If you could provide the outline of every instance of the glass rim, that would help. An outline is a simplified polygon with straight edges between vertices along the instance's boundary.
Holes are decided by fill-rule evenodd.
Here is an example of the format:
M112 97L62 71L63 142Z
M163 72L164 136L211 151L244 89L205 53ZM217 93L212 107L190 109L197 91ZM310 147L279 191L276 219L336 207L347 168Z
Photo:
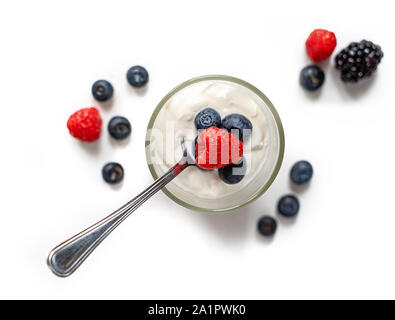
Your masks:
M148 167L155 181L159 178L159 177L152 163L148 146L150 145L151 130L160 111L170 98L183 89L191 85L202 81L213 80L222 80L232 82L243 86L251 90L260 98L264 101L272 114L278 128L279 140L279 153L275 167L270 178L265 185L262 186L255 195L248 200L234 207L223 209L208 209L194 206L178 198L165 187L162 190L169 198L178 204L188 209L205 213L224 213L236 210L246 206L257 200L259 198L265 193L272 184L277 176L284 158L285 140L283 126L279 115L274 106L264 93L261 92L258 88L243 80L231 76L223 75L205 75L203 76L195 77L180 84L163 97L153 112L147 127L145 146L146 159Z

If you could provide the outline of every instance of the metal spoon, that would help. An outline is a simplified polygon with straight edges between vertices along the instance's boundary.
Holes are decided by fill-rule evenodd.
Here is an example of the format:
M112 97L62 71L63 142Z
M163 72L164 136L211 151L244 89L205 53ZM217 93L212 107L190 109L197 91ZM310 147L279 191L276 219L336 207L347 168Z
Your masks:
M134 211L171 181L186 168L196 163L191 153L185 145L185 140L183 136L181 142L183 153L182 157L179 162L172 167L167 173L157 180L148 188L133 199L107 217L66 241L61 244L52 250L49 255L47 261L49 267L56 276L63 277L67 277L71 275L109 234Z

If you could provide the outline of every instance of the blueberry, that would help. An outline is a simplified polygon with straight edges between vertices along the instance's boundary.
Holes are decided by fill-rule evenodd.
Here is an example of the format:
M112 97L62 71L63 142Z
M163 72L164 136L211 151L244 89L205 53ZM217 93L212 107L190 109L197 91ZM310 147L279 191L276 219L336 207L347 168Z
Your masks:
M274 235L276 231L277 227L277 223L275 219L269 216L264 216L258 220L258 231L264 236L265 236L269 237Z
M292 168L290 173L290 177L293 183L300 185L304 184L311 180L311 179L313 175L313 168L311 164L309 162L305 161L300 161L296 163L295 163Z
M247 167L246 166L246 162L244 157L242 157L242 159L236 164L230 164L218 169L218 174L222 181L228 184L236 184L240 182L244 177L245 176Z
M198 113L195 118L195 125L198 130L201 129L206 129L213 126L220 127L221 125L221 118L218 112L211 108L206 108Z
M140 88L146 85L149 79L149 75L147 71L144 67L140 66L132 66L127 72L127 80L131 86L135 87L136 88Z
M124 169L119 163L111 162L105 165L102 170L102 174L103 178L106 182L110 184L114 184L118 183L123 180L124 174Z
M253 127L251 122L244 116L240 114L230 114L222 119L222 126L223 128L239 137L240 140L242 141L249 136Z
M299 210L300 205L298 200L295 196L291 195L286 195L281 198L278 203L278 210L281 215L288 218L296 216Z
M131 131L131 125L129 121L129 120L124 117L118 116L114 116L110 121L108 125L108 130L110 134L113 138L117 140L121 140L126 138L130 135Z
M105 80L99 80L93 83L91 91L93 96L96 100L103 102L109 100L113 95L113 91L114 93L113 87L110 82L109 82Z
M319 67L315 65L311 65L306 67L301 70L300 75L300 83L302 87L309 91L315 91L319 89L323 84L325 80L325 75L322 69Z

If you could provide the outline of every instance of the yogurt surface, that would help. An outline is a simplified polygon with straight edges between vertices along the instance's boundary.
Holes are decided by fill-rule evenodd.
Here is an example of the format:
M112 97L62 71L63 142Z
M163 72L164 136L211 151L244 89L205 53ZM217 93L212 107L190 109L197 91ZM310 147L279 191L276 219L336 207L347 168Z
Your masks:
M251 90L237 83L224 80L205 80L190 85L182 89L170 98L159 111L152 128L149 148L152 164L159 176L165 173L181 158L182 150L180 143L181 138L185 137L186 143L192 144L198 133L194 123L194 119L197 113L203 109L209 107L214 109L223 117L233 113L238 113L247 117L253 125L251 136L244 141L244 155L247 167L246 175L240 183L232 185L227 184L219 178L217 170L211 171L204 171L196 167L189 167L170 183L169 188L182 192L201 199L216 199L227 198L238 193L242 189L251 183L262 168L269 155L269 137L271 133L268 124L267 106L264 101Z

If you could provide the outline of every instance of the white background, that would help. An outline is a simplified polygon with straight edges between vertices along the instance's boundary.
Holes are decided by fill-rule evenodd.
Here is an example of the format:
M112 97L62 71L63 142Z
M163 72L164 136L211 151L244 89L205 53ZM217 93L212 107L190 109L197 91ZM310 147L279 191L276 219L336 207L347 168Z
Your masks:
M138 299L161 298L177 299L246 298L395 298L395 211L393 190L395 155L394 149L395 127L394 84L394 23L392 1L188 1L3 1L0 5L1 178L0 227L0 298L83 298ZM270 190L253 205L234 213L215 216L191 212L179 206L160 193L138 210L108 238L72 277L65 279L56 278L45 265L46 255L55 245L105 216L153 182L146 164L144 149L145 130L150 116L160 99L173 87L190 78L206 74L227 74L241 78L257 86L270 98L282 117L286 135L286 154L281 172ZM309 62L304 51L304 42L313 28L324 28L335 31L338 39L337 51L351 42L365 38L381 45L386 55L375 77L356 86L344 86L333 66L333 59L323 64L328 79L319 94L305 93L298 84L299 71ZM120 115L128 117L133 127L132 138L123 143L112 141L105 129L98 143L84 144L70 137L66 128L67 117L78 108L92 105L99 106L104 120L104 129L111 116ZM256 220L263 214L275 215L276 201L280 196L293 191L300 196L301 212L294 222L279 221L279 229L273 241L265 241L256 232ZM292 189L288 177L290 165L299 159L307 159L314 165L315 175L310 187L300 190ZM139 63L148 69L151 79L146 94L138 94L126 83L125 76L127 68ZM109 79L116 89L113 104L100 105L91 98L90 87L99 78ZM101 180L101 167L108 161L119 161L125 167L125 180L120 187L111 187Z

